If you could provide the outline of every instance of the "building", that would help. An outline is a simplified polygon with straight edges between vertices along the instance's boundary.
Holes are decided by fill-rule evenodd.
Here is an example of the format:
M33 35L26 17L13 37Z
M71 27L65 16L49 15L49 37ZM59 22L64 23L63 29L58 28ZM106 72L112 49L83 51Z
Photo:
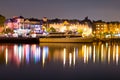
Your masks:
M42 28L41 23L40 25L40 20L32 18L30 19L25 18L21 16L17 17L16 16L10 19L7 19L5 22L5 27L6 29L9 28L13 30L15 34L16 33L19 35L24 35L28 34L33 31L33 32L38 33L40 33Z
M120 37L120 22L109 22L107 23L109 30L109 32L107 33L111 34L111 37Z
M32 32L34 33L38 33L43 34L49 32L50 32L52 31L48 29L54 29L54 31L59 32L65 33L69 33L70 31L70 34L79 34L83 36L91 36L92 34L92 25L91 25L92 23L88 18L87 16L84 20L81 21L77 20L59 19L48 20L45 16L42 20L40 20L32 18L28 19L30 18L25 18L21 16L17 17L16 16L10 19L7 19L5 23L5 27L14 30L14 33L17 33L19 35L26 35Z
M118 37L116 38L120 37L120 22L105 22L100 20L98 21L94 21L93 24L93 34L98 38L115 38Z
M71 31L73 33L75 33L80 34L84 36L88 36L92 34L92 28L86 23L75 22L75 23L65 20L63 21L61 21L57 23L56 22L54 23L49 23L49 27L54 27L52 28L56 29L57 32L66 32L64 33Z
M106 33L110 30L109 29L108 26L106 22L99 20L101 21L94 21L93 24L94 28L93 26L93 33L96 37L100 38L104 38Z

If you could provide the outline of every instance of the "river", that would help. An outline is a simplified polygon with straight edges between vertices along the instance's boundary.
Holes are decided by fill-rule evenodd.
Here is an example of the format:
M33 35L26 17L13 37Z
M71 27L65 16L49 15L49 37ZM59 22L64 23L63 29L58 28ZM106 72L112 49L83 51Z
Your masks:
M56 80L81 80L107 80L113 80L120 79L120 43L116 42L108 42L104 43L100 42L95 42L93 43L48 43L32 44L28 44L6 43L0 44L0 78L1 80L5 79L14 80L26 80L24 79L31 80Z

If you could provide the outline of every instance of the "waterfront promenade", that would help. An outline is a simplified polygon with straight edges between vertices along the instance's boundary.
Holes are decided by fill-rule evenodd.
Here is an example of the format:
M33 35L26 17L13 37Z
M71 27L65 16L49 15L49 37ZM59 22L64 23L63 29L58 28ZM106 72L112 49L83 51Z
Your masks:
M67 37L65 38L39 38L39 42L42 43L52 43L50 42L55 43L73 43L86 42L93 42L93 38L87 38L79 37L75 37L71 38Z

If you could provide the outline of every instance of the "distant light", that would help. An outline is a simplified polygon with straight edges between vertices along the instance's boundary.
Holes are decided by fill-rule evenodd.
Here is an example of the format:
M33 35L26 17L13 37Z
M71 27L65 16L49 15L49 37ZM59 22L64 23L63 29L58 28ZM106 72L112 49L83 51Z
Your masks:
M6 49L6 59L5 57L6 61L6 64L8 64L8 49L6 47L5 51Z
M69 66L71 66L72 62L72 53L69 53Z
M66 61L66 48L64 48L63 59L63 64L65 67Z

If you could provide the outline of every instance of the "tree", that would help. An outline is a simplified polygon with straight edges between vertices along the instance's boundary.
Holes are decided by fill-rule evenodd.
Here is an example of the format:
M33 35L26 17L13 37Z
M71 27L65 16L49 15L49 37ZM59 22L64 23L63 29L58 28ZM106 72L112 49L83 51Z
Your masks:
M83 30L82 29L78 29L77 33L78 32L80 34L84 33L83 32Z
M0 27L4 26L4 23L6 19L5 16L1 15L0 16Z
M52 27L48 29L47 32L56 32L56 29Z
M2 33L8 34L9 33L13 33L13 30L9 28L7 28L3 30Z

